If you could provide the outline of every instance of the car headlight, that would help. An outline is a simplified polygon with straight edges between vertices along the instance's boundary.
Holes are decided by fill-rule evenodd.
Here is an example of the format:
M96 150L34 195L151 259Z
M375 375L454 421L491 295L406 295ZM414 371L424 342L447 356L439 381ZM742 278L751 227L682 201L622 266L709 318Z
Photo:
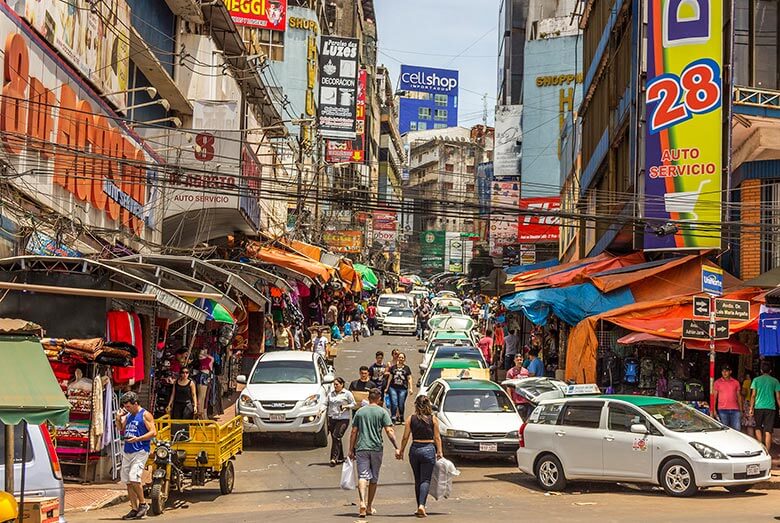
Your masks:
M470 438L470 434L467 432L458 430L448 429L447 428L446 434L448 437L461 438L466 438L466 439Z
M242 394L239 398L239 404L241 407L250 408L254 408L254 402L249 396Z
M155 451L155 455L157 459L162 460L167 460L169 455L169 449L163 446L158 446Z
M511 431L506 434L506 438L509 439L518 439L519 437L519 432L517 431Z
M309 407L316 406L318 403L320 399L320 395L319 394L315 394L310 396L304 400L303 405L305 407Z
M701 443L697 442L691 442L690 445L694 447L701 456L706 459L727 459L727 456L721 452L711 447Z

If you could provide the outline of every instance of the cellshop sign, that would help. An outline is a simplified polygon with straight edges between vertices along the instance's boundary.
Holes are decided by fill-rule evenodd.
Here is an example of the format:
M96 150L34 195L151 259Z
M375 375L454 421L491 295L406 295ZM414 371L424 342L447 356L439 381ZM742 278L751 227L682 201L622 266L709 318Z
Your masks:
M400 89L407 91L425 92L438 94L457 95L458 91L458 71L442 69L437 69L417 66L401 65Z

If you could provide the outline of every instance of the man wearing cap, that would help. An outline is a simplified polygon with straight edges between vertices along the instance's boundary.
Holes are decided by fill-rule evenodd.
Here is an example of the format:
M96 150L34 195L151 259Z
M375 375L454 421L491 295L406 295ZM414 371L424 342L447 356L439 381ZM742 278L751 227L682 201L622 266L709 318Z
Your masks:
M724 365L721 370L722 377L714 382L715 407L713 410L713 416L724 424L738 431L741 430L741 417L743 405L741 394L741 387L739 381L732 377L732 371L730 365Z

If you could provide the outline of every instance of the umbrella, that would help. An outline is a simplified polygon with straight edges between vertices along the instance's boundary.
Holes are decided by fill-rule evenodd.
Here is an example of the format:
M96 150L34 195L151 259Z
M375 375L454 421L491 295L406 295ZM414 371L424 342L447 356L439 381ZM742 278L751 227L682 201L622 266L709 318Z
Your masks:
M360 264L353 264L354 270L360 274L362 280L364 285L367 290L371 290L375 289L378 283L378 279L376 275L372 269L364 265Z
M235 317L222 305L212 299L199 298L191 301L196 306L204 310L208 315L208 319L214 321L234 325L236 321Z

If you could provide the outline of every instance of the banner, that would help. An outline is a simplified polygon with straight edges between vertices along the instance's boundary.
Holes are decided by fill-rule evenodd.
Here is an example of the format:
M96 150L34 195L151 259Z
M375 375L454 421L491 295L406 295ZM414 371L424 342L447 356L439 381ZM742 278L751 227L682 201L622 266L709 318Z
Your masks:
M666 250L720 248L720 227L706 222L719 223L721 219L722 129L722 64L723 0L651 0L648 6L648 66L646 88L646 160L644 186L644 216L648 222L644 236L644 248L648 250ZM663 227L670 222L674 225L677 220L684 222L670 227Z
M496 107L495 118L494 172L497 178L518 176L520 168L520 143L522 139L521 122L523 105L505 105Z
M362 231L352 230L343 230L341 231L327 231L323 232L323 241L333 252L346 253L361 253L363 246L363 235Z
M445 261L445 249L446 235L445 231L424 231L420 233L421 259L421 272L425 275L430 275L444 271Z
M322 136L328 138L354 140L357 136L358 55L359 40L352 38L322 36L319 63L320 92L319 97L319 129Z
M125 0L108 0L94 3L87 0L29 0L25 2L11 2L12 7L36 29L48 43L69 61L77 70L91 81L102 93L117 93L128 89L131 17L129 8ZM107 96L112 102L121 107L126 106L126 94Z
M490 206L491 186L493 179L493 175L494 171L493 166L493 162L485 162L477 165L476 174L476 184L479 212L480 216L486 216L490 214Z
M287 0L224 0L226 6L235 24L245 26L276 31L285 31L287 12Z
M560 202L560 197L541 197L537 198L527 198L520 200L519 210L528 212L528 214L522 213L518 219L518 227L517 242L522 243L557 242L559 235L559 227L560 219L558 216L540 215L534 215L532 211L559 211L561 207Z
M326 162L331 164L336 163L363 163L365 160L365 120L367 70L360 69L358 79L358 93L356 107L356 131L357 137L353 140L348 141L326 140Z
M458 96L458 71L454 70L440 69L419 66L401 65L401 73L399 78L400 84L400 90L405 91L423 92L443 94Z

